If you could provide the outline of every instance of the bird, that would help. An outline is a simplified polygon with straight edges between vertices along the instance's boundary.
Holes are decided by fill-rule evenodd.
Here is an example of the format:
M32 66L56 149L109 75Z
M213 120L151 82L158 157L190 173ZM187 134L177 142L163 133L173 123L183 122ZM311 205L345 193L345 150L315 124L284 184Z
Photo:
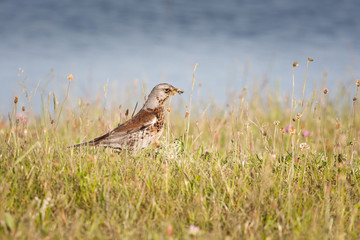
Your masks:
M148 148L151 144L156 142L161 136L164 129L165 119L165 103L167 99L177 93L181 95L184 91L167 83L162 83L157 85L153 88L143 106L136 115L127 121L119 125L114 129L107 133L90 141L74 145L69 147L94 146L99 146L111 148L117 151L122 151L126 149L127 151L136 152L140 150Z

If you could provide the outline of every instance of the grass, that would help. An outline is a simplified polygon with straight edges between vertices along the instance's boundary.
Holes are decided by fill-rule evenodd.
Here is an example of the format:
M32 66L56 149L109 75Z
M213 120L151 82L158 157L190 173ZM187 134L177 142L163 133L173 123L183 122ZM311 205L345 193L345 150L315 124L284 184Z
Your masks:
M356 83L346 88L329 87L328 93L324 94L322 89L312 89L314 96L308 99L304 96L306 80L303 89L293 91L303 93L300 102L294 97L285 97L271 91L263 91L260 95L247 93L250 89L244 89L240 95L231 99L228 106L223 107L212 102L206 105L188 102L187 109L183 103L172 107L164 135L158 146L134 155L124 152L119 154L107 149L97 148L67 149L69 145L94 137L130 117L133 109L127 111L123 108L113 107L105 111L100 101L88 105L83 98L76 109L67 103L68 89L64 100L60 102L54 94L48 96L41 115L34 115L31 110L23 109L18 98L9 117L3 117L0 123L1 144L0 157L0 239L7 239L235 239L360 239L360 148L359 139L360 129L359 108L356 99L350 104L358 89ZM31 94L25 90L24 102L31 103ZM194 70L193 89L195 81L195 66Z

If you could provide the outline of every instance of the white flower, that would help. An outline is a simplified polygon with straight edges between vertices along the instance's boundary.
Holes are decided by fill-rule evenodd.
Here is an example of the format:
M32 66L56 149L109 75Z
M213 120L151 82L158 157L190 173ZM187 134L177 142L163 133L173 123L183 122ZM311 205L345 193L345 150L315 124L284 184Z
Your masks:
M198 226L190 225L189 230L190 234L192 235L196 235L199 231L199 227Z
M305 150L309 150L310 148L310 147L305 141L304 143L300 143L300 150L304 151Z

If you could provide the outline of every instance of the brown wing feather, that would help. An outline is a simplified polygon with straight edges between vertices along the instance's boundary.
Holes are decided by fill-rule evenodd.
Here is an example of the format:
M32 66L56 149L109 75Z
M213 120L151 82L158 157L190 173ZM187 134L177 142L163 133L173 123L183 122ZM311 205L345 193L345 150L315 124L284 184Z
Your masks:
M111 131L107 133L88 142L82 143L73 146L71 147L76 147L89 145L90 146L95 146L99 144L104 140L106 140L112 137L112 136L121 137L121 135L125 135L139 130L153 124L156 119L156 115L152 112L142 109L135 116L124 123L120 125Z

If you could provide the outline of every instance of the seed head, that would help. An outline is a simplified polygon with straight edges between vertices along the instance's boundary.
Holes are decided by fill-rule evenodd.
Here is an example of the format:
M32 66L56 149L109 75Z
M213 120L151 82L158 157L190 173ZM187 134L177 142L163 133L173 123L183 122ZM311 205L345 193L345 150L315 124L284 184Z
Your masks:
M189 107L187 103L185 106L185 108L188 108Z
M243 93L246 94L247 92L247 88L245 86L243 89Z
M360 88L360 80L357 80L356 84L358 88L359 86Z
M299 65L297 61L295 61L294 63L293 61L293 66L294 68L298 66Z
M167 109L167 112L170 112L171 110L171 108L169 106Z
M326 87L323 92L324 92L325 96L328 92L328 89Z
M71 74L70 73L67 77L67 78L70 82L73 78L73 75Z
M187 118L189 116L189 112L187 111L186 110L185 118Z
M276 126L280 124L280 121L277 120L272 123Z
M310 62L315 61L313 59L309 57L308 60Z
M292 135L294 135L296 131L294 127L292 127L289 129L289 133Z
M357 99L355 96L353 99L353 101L354 103Z
M15 104L19 103L18 102L18 98L19 97L15 96L14 101Z
M25 112L25 106L23 106L22 109L23 112Z

